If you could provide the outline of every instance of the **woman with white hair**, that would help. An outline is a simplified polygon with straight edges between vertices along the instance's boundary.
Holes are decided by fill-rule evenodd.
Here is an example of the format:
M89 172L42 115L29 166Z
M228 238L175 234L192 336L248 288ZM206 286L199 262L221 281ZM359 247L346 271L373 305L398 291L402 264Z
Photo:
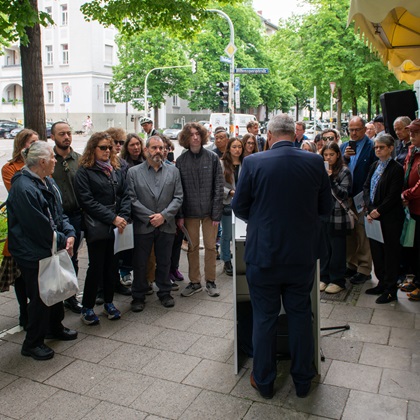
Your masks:
M38 277L39 261L50 256L54 234L56 234L57 250L66 249L71 257L73 249L76 233L62 209L60 192L55 182L51 177L56 163L52 147L48 143L41 141L36 141L22 152L26 165L14 175L7 205L8 215L8 227L9 249L21 272L29 301L27 309L28 317L26 336L21 349L21 354L39 360L46 360L54 357L54 351L44 343L44 338L50 338L62 340L73 340L77 338L77 332L64 327L62 323L64 316L64 309L62 301L48 308L40 298L38 283Z

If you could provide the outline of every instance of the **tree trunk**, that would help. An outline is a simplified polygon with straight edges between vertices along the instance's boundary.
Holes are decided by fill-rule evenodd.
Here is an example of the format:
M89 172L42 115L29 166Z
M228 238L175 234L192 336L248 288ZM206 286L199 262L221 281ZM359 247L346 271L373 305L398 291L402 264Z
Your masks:
M158 129L159 125L158 114L159 116L159 107L158 105L153 107L154 111L154 128Z
M296 98L296 115L295 120L298 121L299 119L299 101L297 95Z
M21 58L22 78L23 102L24 122L25 128L30 128L38 132L40 139L46 139L46 120L43 87L43 75L41 45L41 38L40 25L36 24L32 27L27 27L26 31L29 41L27 46L20 45ZM38 12L37 0L30 0L32 7Z
M341 130L341 124L342 116L341 118L342 110L342 91L341 87L338 87L337 90L337 128L340 132Z

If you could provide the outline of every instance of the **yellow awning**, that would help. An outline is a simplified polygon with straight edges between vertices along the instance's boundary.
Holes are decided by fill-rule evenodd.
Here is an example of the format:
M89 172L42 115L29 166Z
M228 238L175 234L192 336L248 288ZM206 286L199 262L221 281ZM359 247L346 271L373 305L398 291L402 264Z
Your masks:
M356 29L359 28L370 44L380 55L382 59L394 73L399 80L412 84L416 80L420 80L420 0L351 0L348 24L354 19Z

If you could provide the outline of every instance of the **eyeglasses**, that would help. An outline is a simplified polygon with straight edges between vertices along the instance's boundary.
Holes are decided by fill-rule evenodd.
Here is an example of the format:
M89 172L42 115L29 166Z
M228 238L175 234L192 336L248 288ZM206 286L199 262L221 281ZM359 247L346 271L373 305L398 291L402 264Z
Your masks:
M383 150L384 149L388 146L385 145L375 145L374 148L375 149Z
M320 138L325 141L334 141L335 139L335 137L333 136L328 136Z
M246 142L247 145L250 145L255 146L256 143L254 142Z
M107 150L111 151L113 148L113 146L96 146L102 151L107 151Z
M349 132L358 132L364 129L364 127L361 127L357 128L349 128Z
M123 140L114 140L114 143L117 145L122 145L120 146L124 145L125 141Z

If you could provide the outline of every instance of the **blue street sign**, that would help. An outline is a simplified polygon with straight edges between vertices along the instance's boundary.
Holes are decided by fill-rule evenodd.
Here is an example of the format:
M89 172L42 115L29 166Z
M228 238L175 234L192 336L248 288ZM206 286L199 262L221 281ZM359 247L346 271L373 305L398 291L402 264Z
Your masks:
M71 102L70 101L70 97L68 96L67 96L64 98L64 102L67 103Z
M235 68L234 71L235 74L267 74L269 73L269 69L267 68Z
M220 62L231 64L232 60L231 62L231 58L222 56L220 56Z

